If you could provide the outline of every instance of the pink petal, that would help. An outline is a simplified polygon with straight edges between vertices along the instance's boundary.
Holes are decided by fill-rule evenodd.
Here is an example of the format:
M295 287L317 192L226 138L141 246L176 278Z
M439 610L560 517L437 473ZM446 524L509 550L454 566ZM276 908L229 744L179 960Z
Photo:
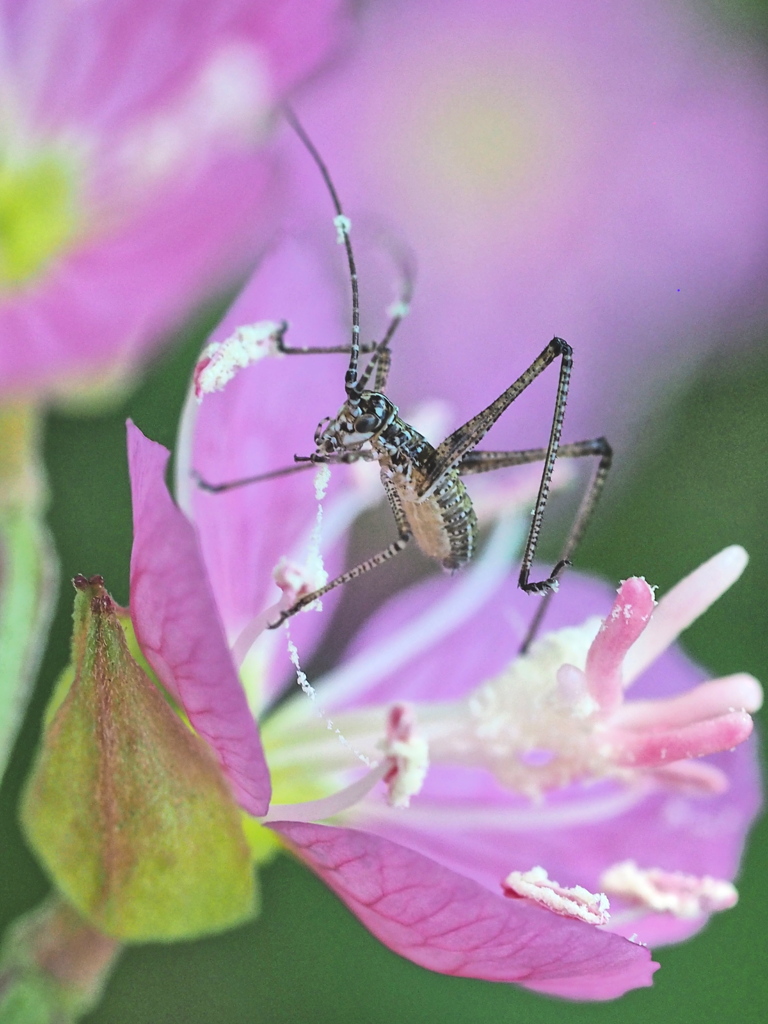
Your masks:
M275 196L268 183L269 166L262 156L229 153L214 162L191 182L175 182L137 212L105 233L62 255L32 287L14 292L0 302L0 334L17 339L17 344L0 346L0 374L6 387L55 389L86 377L126 368L161 342L160 333L171 329L202 297L224 282L241 265L244 255L267 236Z
M485 550L457 576L440 575L403 591L382 606L357 634L343 665L321 681L327 706L332 708L387 704L404 697L413 702L454 700L462 697L503 670L516 655L537 604L516 586L511 537L501 537L502 545L486 560ZM589 614L604 615L611 604L611 589L603 583L573 573L565 577L544 621L543 632L581 623ZM478 637L493 637L493 642L478 643ZM436 630L426 628L425 619L438 626ZM448 627L442 633L439 628L441 623Z
M509 901L405 847L360 831L310 824L278 823L271 825L380 941L397 953L428 969L456 976L517 983L573 998L614 999L632 988L648 986L656 966L646 948L582 923L556 915L524 901Z
M39 117L47 124L77 123L102 133L115 132L172 102L216 50L228 45L250 47L267 66L270 82L280 93L317 68L347 24L345 5L339 0L286 0L278 5L255 3L251 0L207 0L196 7L194 18L190 18L188 0L98 0L82 5L62 5L53 0L5 0L1 13L11 40L12 65Z
M131 616L142 651L164 685L180 701L194 729L211 744L239 804L252 815L263 815L267 810L271 793L269 777L257 728L231 660L210 586L202 562L194 529L173 503L163 482L169 454L164 447L148 440L129 420L128 425L129 459L133 500L134 542L131 560Z
M0 40L4 90L30 149L69 146L77 169L77 236L31 281L0 299L0 336L15 339L15 345L0 345L0 378L5 389L50 391L111 372L126 373L193 309L252 262L273 228L280 204L266 185L274 166L265 150L267 121L277 98L320 66L350 22L344 0L289 0L278 5L242 0L207 0L190 16L187 0L100 0L74 5L48 0L4 1L0 6ZM253 76L232 106L243 111L240 126L202 120L200 139L186 140L182 100L205 76L214 59L222 67L233 54L230 93L238 92L238 58L252 66ZM143 140L161 138L167 142L176 133L188 149L175 164L151 174ZM130 160L138 162L147 174L137 173Z
M623 685L622 666L626 653L644 629L650 618L654 607L653 591L644 579L634 577L622 582L612 608L604 620L587 656L586 673L590 691L605 715L610 714L619 707L623 699Z

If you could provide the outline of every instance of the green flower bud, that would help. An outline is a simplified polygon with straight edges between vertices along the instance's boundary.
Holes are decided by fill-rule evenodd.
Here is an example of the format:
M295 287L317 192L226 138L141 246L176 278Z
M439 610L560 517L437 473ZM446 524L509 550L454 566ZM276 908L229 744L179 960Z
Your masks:
M210 748L182 722L130 654L114 603L98 577L74 579L78 593L75 599L71 686L49 721L23 800L22 821L28 839L60 892L96 929L123 941L174 940L219 931L248 919L254 914L254 874L239 811Z

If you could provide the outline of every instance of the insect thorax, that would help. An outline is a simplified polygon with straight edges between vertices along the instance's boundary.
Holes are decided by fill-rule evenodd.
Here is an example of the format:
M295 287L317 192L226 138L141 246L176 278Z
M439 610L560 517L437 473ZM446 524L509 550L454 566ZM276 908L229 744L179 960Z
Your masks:
M399 417L397 408L383 393L365 391L358 397L350 398L334 418L319 426L316 436L318 454L333 461L344 461L344 453L369 451L369 456L379 462L382 480L386 487L394 490L408 527L421 550L428 556L439 560L444 568L452 571L460 568L473 557L477 541L477 519L468 493L456 469L449 469L436 476L437 452L421 433Z

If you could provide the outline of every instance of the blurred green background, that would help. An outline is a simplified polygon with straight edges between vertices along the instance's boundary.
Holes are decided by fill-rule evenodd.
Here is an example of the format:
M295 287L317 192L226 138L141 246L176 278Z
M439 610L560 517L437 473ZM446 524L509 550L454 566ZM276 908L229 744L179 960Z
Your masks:
M518 988L435 976L404 961L382 948L314 877L286 856L263 871L263 913L255 923L215 939L173 946L136 947L123 954L100 1007L87 1019L95 1024L314 1021L401 1024L433 1020L451 1024L485 1020L540 1022L763 1021L768 1007L768 971L765 879L768 872L768 824L757 825L746 851L737 908L712 920L705 932L686 944L657 951L662 966L652 989L635 992L614 1003L576 1005L534 996ZM718 675L744 669L768 681L767 549L768 347L765 329L759 324L740 345L717 352L653 418L652 442L643 444L634 463L608 492L579 558L580 567L616 580L638 571L663 590L726 544L743 543L752 561L741 582L684 636L687 651ZM124 422L131 415L148 435L171 447L192 363L224 305L204 310L118 407L103 415L49 414L44 448L51 493L51 523L62 564L61 596L37 691L0 794L0 924L2 928L43 899L48 884L23 842L14 817L18 794L35 746L41 714L53 681L68 658L73 573L101 573L116 600L127 603L131 533ZM730 28L768 41L767 4L712 2Z

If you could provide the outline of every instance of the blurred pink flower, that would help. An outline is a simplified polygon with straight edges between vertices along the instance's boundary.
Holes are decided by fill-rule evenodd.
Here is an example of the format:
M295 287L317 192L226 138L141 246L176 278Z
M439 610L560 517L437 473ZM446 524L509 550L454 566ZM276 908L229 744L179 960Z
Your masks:
M701 9L676 4L482 0L396 0L367 7L354 53L298 104L298 113L331 170L361 253L366 227L388 225L389 235L412 245L420 269L411 314L397 341L392 380L394 400L450 399L454 426L496 397L556 333L571 343L576 357L566 425L569 440L605 434L620 446L639 439L633 429L652 401L686 374L710 347L736 338L764 302L768 86L761 55L746 40L720 34ZM317 170L290 132L282 154L293 181L292 217L301 226L324 215L329 203ZM496 448L541 445L549 410L543 381L516 403L515 416L503 419L494 433ZM365 335L375 336L380 308L388 299L377 268L359 259Z
M670 644L739 575L746 559L740 549L727 549L665 597L654 614L652 591L642 579L627 580L614 601L603 586L573 575L564 580L542 636L526 657L514 658L533 606L515 587L509 563L525 516L502 521L486 552L458 579L433 579L396 597L370 619L343 663L319 681L314 702L299 694L270 710L285 688L285 634L262 629L302 580L283 562L280 597L271 572L282 555L301 565L316 526L310 474L292 475L218 495L203 493L190 482L192 467L214 483L285 466L294 452L304 453L315 423L343 399L344 356L265 358L187 412L176 464L183 515L164 489L167 452L130 429L130 454L134 504L131 611L139 642L162 682L177 696L195 728L212 743L244 809L268 822L386 945L423 966L452 974L518 982L540 991L575 998L610 998L650 980L648 951L626 939L675 942L700 928L709 912L733 904L732 879L760 794L748 713L760 703L759 685L744 674L710 682ZM293 340L328 338L344 313L325 277L334 271L288 244L268 257L213 338L223 339L244 324L287 316ZM373 495L362 466L336 467L323 508L324 555L332 572L340 562L338 538ZM332 605L328 598L325 613L291 619L290 637L304 657L318 643ZM380 764L362 774L355 752L374 758L385 752ZM612 900L610 923L595 927L605 916L604 889ZM253 717L261 719L268 771ZM637 700L625 701L623 690L631 681Z
M128 371L171 327L254 258L257 247L274 225L276 188L271 164L262 151L274 105L327 59L346 24L341 0L293 0L277 5L249 0L207 0L191 10L185 2L150 3L145 0L98 0L66 5L46 0L5 0L0 5L0 117L3 139L0 151L0 377L4 391L36 394L104 380Z

